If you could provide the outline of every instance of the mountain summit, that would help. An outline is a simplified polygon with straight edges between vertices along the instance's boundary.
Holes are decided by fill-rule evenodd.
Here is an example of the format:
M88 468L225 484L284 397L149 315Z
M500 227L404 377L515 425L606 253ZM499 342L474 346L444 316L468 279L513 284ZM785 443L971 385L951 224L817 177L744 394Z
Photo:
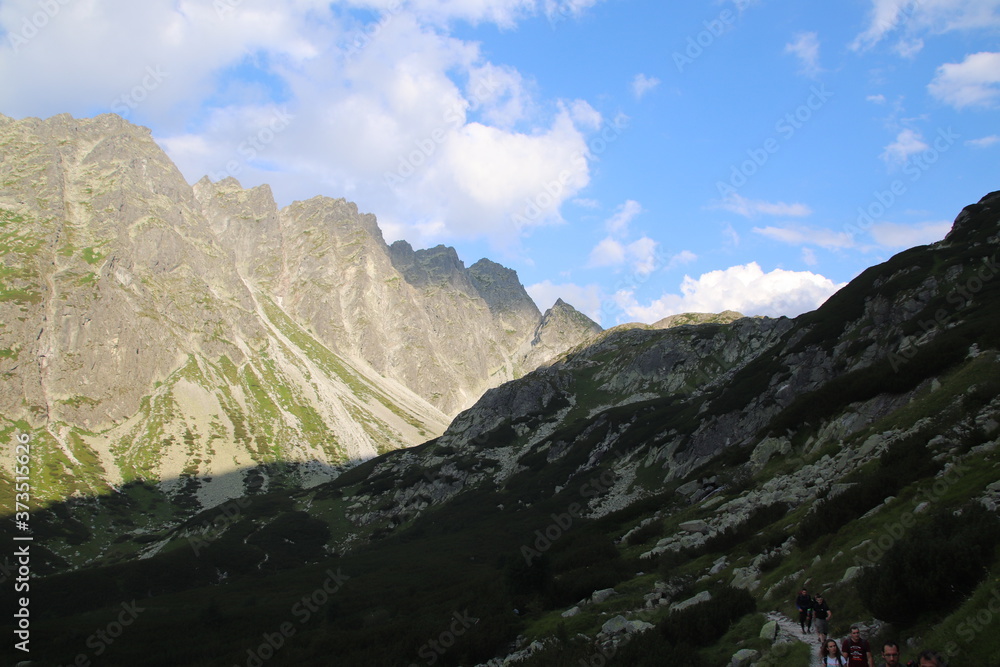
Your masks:
M301 475L329 475L328 467L422 442L443 432L449 416L472 404L488 388L519 376L590 335L597 326L583 318L542 353L531 350L544 320L513 272L485 259L466 269L452 247L414 250L403 241L387 246L375 218L345 200L319 197L278 208L267 185L245 190L233 177L214 183L205 178L191 187L146 130L110 114L80 121L63 114L46 120L31 118L0 123L0 280L0 426L31 430L39 443L39 468L48 472L36 481L36 494L53 499L105 490L135 480L176 480L207 503L242 493L240 483L225 489L204 480L274 462L309 464Z

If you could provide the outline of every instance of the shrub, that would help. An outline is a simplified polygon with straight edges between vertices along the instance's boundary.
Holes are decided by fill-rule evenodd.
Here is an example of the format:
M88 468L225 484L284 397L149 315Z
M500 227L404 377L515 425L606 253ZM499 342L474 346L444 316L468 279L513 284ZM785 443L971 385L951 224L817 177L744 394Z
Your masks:
M756 611L756 601L748 591L726 585L715 590L711 600L671 614L659 623L659 629L663 636L674 646L684 642L697 647L704 647L712 644L725 634L733 623L745 615Z
M864 475L857 473L848 479L856 483L843 494L819 502L814 511L805 516L797 529L796 538L801 545L809 545L821 536L834 533L851 521L863 515L884 501L886 497L894 495L914 481L933 475L939 467L932 459L931 453L923 443L924 436L916 434L909 438L894 444L882 454L878 468L874 473Z
M865 568L858 580L857 589L862 603L878 618L908 626L927 613L945 614L973 590L986 575L994 560L995 549L1000 540L1000 523L997 518L977 504L966 508L958 515L944 511L937 513L925 524L916 526L894 544L875 565Z
M654 520L645 526L636 529L627 538L626 542L628 546L638 546L646 543L655 537L659 537L662 533L663 529L663 522L659 520Z

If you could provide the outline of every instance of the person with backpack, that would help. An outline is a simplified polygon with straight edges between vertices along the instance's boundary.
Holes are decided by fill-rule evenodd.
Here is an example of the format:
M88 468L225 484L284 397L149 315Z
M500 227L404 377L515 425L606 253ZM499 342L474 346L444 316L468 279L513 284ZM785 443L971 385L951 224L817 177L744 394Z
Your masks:
M848 667L874 667L874 661L869 642L865 639L861 637L860 628L856 625L851 627L850 636L844 640L841 647L843 655L847 658L847 663Z
M815 629L820 643L825 644L829 627L829 623L832 613L823 596L818 594L815 599L815 603L812 610L812 614L815 622Z
M847 663L835 639L829 639L821 643L819 655L820 655L822 667L846 667Z

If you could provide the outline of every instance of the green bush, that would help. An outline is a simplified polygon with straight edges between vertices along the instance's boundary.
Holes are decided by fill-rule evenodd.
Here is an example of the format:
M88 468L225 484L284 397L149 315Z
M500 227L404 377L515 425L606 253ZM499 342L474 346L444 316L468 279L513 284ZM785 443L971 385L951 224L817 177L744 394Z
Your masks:
M671 614L661 621L658 627L663 636L674 646L685 643L698 647L704 647L713 644L729 630L731 625L745 615L756 611L756 601L748 591L726 585L712 592L712 599Z
M1000 523L995 516L977 504L966 508L958 515L945 511L939 512L924 524L916 526L896 542L875 565L865 568L857 583L857 590L862 603L878 618L908 626L925 614L943 615L959 603L987 576L989 567L994 563L996 546L1000 541Z
M932 454L924 444L926 437L918 433L893 445L882 454L877 470L870 474L856 473L847 479L855 484L842 494L819 502L814 511L807 514L802 520L796 532L796 539L802 545L810 545L819 537L835 533L848 523L863 515L916 480L932 476L940 466L932 460Z
M655 537L659 537L662 533L663 529L663 522L659 520L655 520L644 526L637 529L629 535L626 541L628 546L637 546L645 544Z

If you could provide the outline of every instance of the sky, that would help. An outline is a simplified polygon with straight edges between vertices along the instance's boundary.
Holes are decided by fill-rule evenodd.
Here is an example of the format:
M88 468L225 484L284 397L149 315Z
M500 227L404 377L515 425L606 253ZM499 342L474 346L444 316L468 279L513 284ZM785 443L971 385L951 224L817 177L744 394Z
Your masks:
M793 316L814 309L855 275L906 248L941 240L961 208L1000 188L1000 0L842 0L832 3L779 0L724 0L676 3L657 0L116 0L0 0L0 113L15 118L116 113L149 129L189 182L236 177L245 188L269 183L280 206L319 195L346 198L377 217L387 243L404 238L416 248L453 245L467 266L485 256L513 269L543 312L560 297L606 327L626 322L652 323L673 313L736 310L748 315Z

